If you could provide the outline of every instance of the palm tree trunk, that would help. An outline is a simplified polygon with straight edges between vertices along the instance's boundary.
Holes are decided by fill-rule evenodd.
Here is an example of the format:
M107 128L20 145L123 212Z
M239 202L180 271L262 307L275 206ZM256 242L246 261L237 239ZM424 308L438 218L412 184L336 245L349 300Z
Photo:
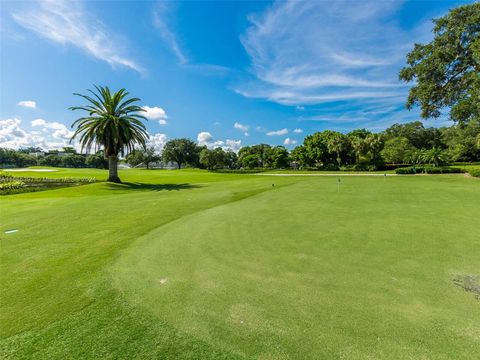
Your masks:
M107 180L107 181L111 182L120 183L122 182L118 176L118 158L116 155L112 155L108 157L109 163L109 176Z

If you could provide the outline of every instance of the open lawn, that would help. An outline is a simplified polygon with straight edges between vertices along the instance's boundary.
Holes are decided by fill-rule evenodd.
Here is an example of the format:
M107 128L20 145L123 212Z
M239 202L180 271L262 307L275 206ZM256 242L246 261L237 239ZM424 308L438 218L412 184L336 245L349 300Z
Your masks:
M0 358L67 359L73 358L272 359L471 359L480 355L480 179L458 175L367 177L343 176L338 190L336 177L309 177L218 174L195 170L120 170L120 176L125 184L98 183L68 188L0 197L1 281ZM55 172L15 173L20 176L62 177L69 176L106 178L105 170L60 170Z

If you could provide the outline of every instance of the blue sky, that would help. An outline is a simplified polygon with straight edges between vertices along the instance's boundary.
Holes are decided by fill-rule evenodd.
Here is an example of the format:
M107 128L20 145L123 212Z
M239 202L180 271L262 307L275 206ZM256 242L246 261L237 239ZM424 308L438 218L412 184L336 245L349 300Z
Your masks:
M71 93L84 92L95 84L117 89L124 87L133 95L141 98L149 119L147 126L153 145L160 149L168 138L189 137L210 147L221 146L237 150L242 146L258 143L285 144L289 149L301 143L305 135L324 129L333 129L345 132L355 128L367 128L378 132L391 125L419 119L417 111L405 111L404 104L409 86L398 81L398 72L405 62L405 54L417 43L431 40L431 19L443 15L451 8L472 1L383 1L375 0L353 1L282 1L278 2L218 1L161 2L157 1L66 1L1 1L0 106L0 146L17 147L34 145L46 148L57 148L68 144L73 121L82 115L66 108L83 103ZM444 125L444 121L427 121L427 126Z

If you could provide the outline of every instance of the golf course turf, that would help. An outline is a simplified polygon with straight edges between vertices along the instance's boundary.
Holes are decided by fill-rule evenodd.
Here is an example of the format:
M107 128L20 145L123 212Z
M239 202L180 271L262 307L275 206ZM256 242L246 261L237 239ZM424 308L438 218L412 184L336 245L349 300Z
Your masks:
M197 170L120 170L123 185L100 182L81 186L0 197L1 281L0 358L63 359L77 358L128 359L136 358L195 359L472 359L480 355L480 301L476 285L480 286L480 180L462 175L346 177L310 177L220 174ZM59 171L14 173L19 176L106 178L104 170L57 169ZM462 286L466 280L475 285Z

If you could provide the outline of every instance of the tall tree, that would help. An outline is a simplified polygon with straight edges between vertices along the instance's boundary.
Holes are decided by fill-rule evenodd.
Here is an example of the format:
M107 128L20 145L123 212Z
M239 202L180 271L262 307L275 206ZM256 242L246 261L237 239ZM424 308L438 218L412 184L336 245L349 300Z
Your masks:
M169 162L176 162L179 169L186 163L191 163L195 161L198 156L198 150L196 144L192 140L185 138L178 139L173 139L168 141L165 145L163 149L162 156L164 161Z
M127 163L132 166L137 166L142 164L146 166L147 169L149 169L150 164L160 161L161 157L155 153L154 147L150 147L145 149L136 149L127 155L126 160Z
M80 118L73 123L72 127L76 126L77 128L72 138L72 140L78 136L82 149L90 149L93 145L96 148L103 147L105 156L109 161L109 175L107 181L116 182L121 182L118 173L118 158L119 154L123 155L127 152L132 151L137 143L144 148L148 135L145 126L142 120L148 120L140 113L144 111L140 106L133 104L141 100L138 98L126 98L129 94L124 88L112 94L109 87L95 86L96 92L88 90L91 95L74 94L88 101L88 105L71 107L70 110L82 110L87 112L88 116Z
M407 82L413 82L417 83L411 88L406 105L409 110L416 105L420 105L422 118L436 118L440 116L443 108L450 108L450 118L455 121L464 121L480 118L480 3L475 3L459 7L452 10L444 17L434 20L434 40L427 44L415 44L414 48L407 56L407 66L400 71L399 78Z

